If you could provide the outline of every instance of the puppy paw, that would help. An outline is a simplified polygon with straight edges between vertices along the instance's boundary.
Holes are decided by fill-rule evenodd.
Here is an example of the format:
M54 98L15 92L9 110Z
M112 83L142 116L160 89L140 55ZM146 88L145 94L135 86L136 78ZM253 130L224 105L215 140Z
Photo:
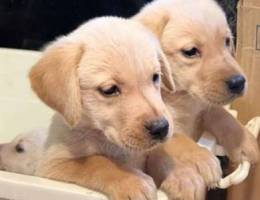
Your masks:
M114 200L157 200L157 189L154 182L152 178L144 174L140 175L129 175L125 177L123 177L118 181L116 183L112 184L109 196L109 199Z
M220 163L216 156L205 148L201 147L198 146L197 148L190 152L185 152L178 158L184 163L185 163L191 167L196 169L199 174L201 175L205 182L208 188L212 188L216 187L218 182L219 182L222 177L222 171Z
M176 166L173 171L169 173L168 177L162 182L160 189L165 192L168 196L169 200L204 200L205 198L206 190L206 186L203 179L202 178L198 173L197 171L192 168L191 168L184 165L182 166Z
M256 138L247 130L246 129L246 133L244 136L243 140L240 145L238 145L234 148L227 149L227 153L229 157L232 162L237 164L242 162L244 161L248 161L252 164L254 164L258 162L260 156L259 153L259 149Z

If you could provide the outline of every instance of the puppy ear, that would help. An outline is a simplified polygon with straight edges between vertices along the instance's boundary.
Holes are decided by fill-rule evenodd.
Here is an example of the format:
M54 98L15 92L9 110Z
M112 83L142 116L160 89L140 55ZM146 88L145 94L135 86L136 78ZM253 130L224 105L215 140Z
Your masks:
M134 20L136 20L142 24L147 28L151 30L158 38L160 38L163 32L165 27L168 23L169 19L168 12L167 10L161 8L159 9L153 8L149 8L148 6L141 10L138 14L133 17Z
M161 66L162 77L162 81L164 85L165 87L166 85L166 88L172 92L176 91L175 90L175 85L173 80L173 76L171 70L170 64L169 64L167 59L164 53L160 50L159 55L159 59Z
M47 48L43 56L33 67L29 75L30 80L32 89L34 90L39 97L44 102L49 106L63 115L67 122L72 126L76 125L81 118L82 106L81 102L80 93L79 82L77 74L77 67L83 53L83 49L82 45L71 41L67 41L66 38L62 38Z

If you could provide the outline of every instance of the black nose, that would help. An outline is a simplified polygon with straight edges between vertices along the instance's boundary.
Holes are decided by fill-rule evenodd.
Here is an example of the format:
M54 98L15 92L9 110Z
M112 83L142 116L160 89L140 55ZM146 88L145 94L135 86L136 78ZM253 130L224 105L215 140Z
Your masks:
M226 82L229 90L230 92L235 94L239 94L243 91L245 87L245 83L246 81L244 76L240 75L236 75L234 76L233 76Z
M148 124L150 125L146 126L145 125L146 129L150 132L149 133L153 138L154 139L163 139L167 136L169 129L169 121L168 123L167 119L163 118L162 119L154 121Z

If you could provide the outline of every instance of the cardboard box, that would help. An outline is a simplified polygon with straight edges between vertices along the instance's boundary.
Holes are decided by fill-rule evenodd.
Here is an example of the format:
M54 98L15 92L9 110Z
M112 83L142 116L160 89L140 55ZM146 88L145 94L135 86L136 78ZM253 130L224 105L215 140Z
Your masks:
M260 0L240 0L238 6L237 36L237 58L239 62L243 68L248 78L249 82L249 88L248 92L246 96L238 100L232 105L238 112L238 118L245 124L247 121L256 116L260 116ZM260 192L259 188L260 182L260 163L251 170L251 171L247 179L243 183L236 186L231 187L228 191L228 200L260 200ZM260 137L258 137L258 142L260 145Z
M260 114L260 0L240 0L238 4L238 10L237 33L237 58L239 62L244 70L248 78L249 82L249 89L246 96L234 102L233 107L237 110L239 114L238 116L241 121L245 123L252 118Z

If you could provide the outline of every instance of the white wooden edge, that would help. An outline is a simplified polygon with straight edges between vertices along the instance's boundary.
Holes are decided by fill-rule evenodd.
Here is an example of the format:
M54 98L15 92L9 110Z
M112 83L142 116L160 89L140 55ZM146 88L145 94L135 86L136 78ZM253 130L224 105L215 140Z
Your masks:
M17 200L47 200L45 199L55 200L107 200L107 197L102 194L73 184L64 183L50 180L38 177L29 176L0 171L0 198L10 199ZM167 200L167 196L162 192L158 190L158 200Z
M108 200L105 196L101 194L91 190L71 184L54 181L36 177L17 174L0 171L0 198L19 200L44 200L48 199L63 200ZM250 165L247 161L241 163L235 171L226 177L221 180L218 185L219 188L226 188L231 186L242 182L248 175L250 169ZM217 153L217 148L216 141L213 137L209 135L205 137L202 137L200 141L202 146L206 147L213 152ZM249 121L246 127L257 137L258 133L260 129L260 117L256 117ZM167 200L166 195L162 192L158 190L158 200Z

